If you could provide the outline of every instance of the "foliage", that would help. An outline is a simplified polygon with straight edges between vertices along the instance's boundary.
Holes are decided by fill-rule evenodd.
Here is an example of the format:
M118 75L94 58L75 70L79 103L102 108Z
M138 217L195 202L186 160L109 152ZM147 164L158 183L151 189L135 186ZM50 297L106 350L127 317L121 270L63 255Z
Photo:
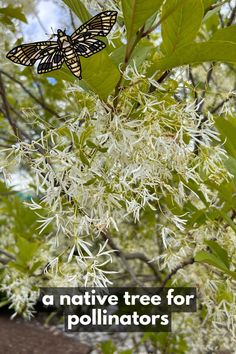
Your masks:
M164 353L201 353L205 350L218 351L235 349L230 336L235 334L235 212L236 208L235 77L236 48L235 35L235 8L232 1L193 0L143 1L136 0L118 1L64 1L64 11L71 11L71 33L75 17L85 22L93 13L109 9L118 11L117 25L108 38L106 49L87 59L81 58L83 81L78 83L66 68L42 76L36 75L33 68L22 68L4 60L0 73L1 97L0 132L2 181L0 186L1 204L0 242L1 262L1 288L4 303L9 302L16 312L31 316L36 298L35 293L39 286L107 285L164 286L197 286L200 305L197 314L178 314L173 321L173 333L144 334L134 346L142 348L147 346ZM1 49L5 52L23 40L19 34L21 21L25 21L24 8L4 4L0 10L0 20L7 28L7 32L0 30L3 37ZM10 174L17 175L22 171L31 178L30 195L16 193L15 189L6 186ZM105 353L118 352L119 348L110 340L101 344L100 349ZM129 353L134 349L123 348L119 353Z

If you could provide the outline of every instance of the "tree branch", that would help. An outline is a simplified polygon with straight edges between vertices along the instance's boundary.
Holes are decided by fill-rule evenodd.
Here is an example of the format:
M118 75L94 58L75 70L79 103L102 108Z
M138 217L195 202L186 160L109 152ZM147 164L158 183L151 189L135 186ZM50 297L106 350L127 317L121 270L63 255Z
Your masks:
M115 88L115 92L114 97L115 95L114 102L114 107L115 109L118 103L118 99L119 93L121 89L121 85L123 81L123 73L126 69L130 60L132 54L136 46L141 39L142 37L142 32L144 29L144 27L142 27L138 33L137 32L136 37L131 46L130 48L128 45L128 43L127 43L125 56L123 65L122 66L122 74L121 72L120 78Z
M71 24L74 30L76 30L76 26L74 20L73 13L70 8L69 12L70 14Z
M226 99L222 100L219 104L210 111L212 114L216 113L221 107L233 97L233 93L232 95L229 95Z
M164 288L167 283L172 277L173 276L181 269L182 269L187 266L194 263L194 259L192 258L190 258L190 259L183 262L181 264L171 271L172 272L168 274L163 281L160 286L162 288Z
M15 257L9 253L1 249L0 250L0 254L1 254L12 260L15 260Z
M198 102L198 94L196 90L196 83L193 75L192 68L193 67L189 66L189 78L191 82L194 89L194 96L196 101L196 105Z
M43 102L40 100L29 91L20 81L16 79L12 76L1 69L0 68L0 73L1 73L7 77L11 80L18 84L29 96L43 108L49 112L53 115L54 115L59 118L61 117L56 113L56 112Z
M234 6L234 8L232 10L231 14L227 23L227 27L232 25L232 23L233 23L236 16L236 6Z
M9 123L12 129L14 134L18 137L20 137L19 134L19 130L16 124L12 118L10 112L10 110L6 96L4 83L2 77L1 72L0 75L0 94L2 98L4 110L5 112L5 116Z
M154 274L156 278L156 279L160 281L161 279L159 272L152 261L143 253L139 252L135 253L130 253L124 254L125 258L128 260L132 260L137 259L147 264L147 266L151 269Z
M135 284L140 286L142 287L143 285L141 281L139 281L135 274L133 270L130 266L124 254L121 249L117 246L110 235L106 232L102 231L101 234L105 241L107 241L111 249L116 251L115 253L117 257L119 257L122 261L124 266L130 275Z

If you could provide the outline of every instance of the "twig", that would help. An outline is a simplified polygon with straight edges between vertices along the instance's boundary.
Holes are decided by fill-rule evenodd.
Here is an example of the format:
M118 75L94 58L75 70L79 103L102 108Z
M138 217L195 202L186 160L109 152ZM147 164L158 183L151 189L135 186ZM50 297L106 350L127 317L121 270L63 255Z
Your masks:
M0 256L0 263L4 265L5 265L9 263L9 260L8 260L4 258L1 258Z
M25 122L29 123L28 122L24 116L13 106L9 103L8 104L10 109L16 116L17 117L19 118L20 116L21 121Z
M142 32L144 28L143 26L138 33L137 32L136 37L131 47L129 48L127 43L126 50L123 66L122 64L122 66L120 78L115 88L115 92L114 96L115 96L114 103L114 107L115 109L118 103L118 99L119 93L122 87L121 86L121 85L123 81L123 73L126 69L127 67L132 54L136 46L141 39L142 37Z
M227 23L227 27L231 25L232 25L233 22L236 16L236 6L233 7L235 8L233 8L229 19Z
M204 97L205 99L207 88L209 85L213 77L213 73L214 65L216 63L212 62L209 69L207 73L207 77L206 77L204 89L202 94L201 101Z
M143 31L142 37L145 37L149 35L149 34L157 29L171 14L177 10L180 5L181 7L181 2L178 2L176 6L174 6L167 12L163 15L155 25L151 27L145 32Z
M192 70L192 68L193 67L189 66L189 78L193 86L194 90L194 96L196 101L196 105L197 104L199 100L198 99L198 95L196 89L196 85Z
M1 73L7 77L11 80L18 84L29 96L43 108L49 112L53 115L57 116L59 118L61 117L52 109L49 106L42 102L27 89L20 81L16 79L12 76L1 69L0 68L0 73Z
M141 261L142 261L147 264L147 265L152 271L155 275L156 279L160 281L161 279L160 275L154 264L155 263L152 263L150 259L144 254L140 252L135 253L125 254L124 255L127 260L132 260L137 259Z
M115 254L122 260L123 264L130 275L135 284L136 284L142 287L143 285L141 281L139 281L134 272L130 266L124 254L121 249L117 246L110 235L106 232L102 231L101 233L103 237L108 243L111 249L116 251Z
M71 24L74 30L76 30L76 26L74 20L73 13L70 8L69 12L70 14Z
M226 99L222 100L219 104L210 111L212 114L216 113L221 107L233 97L233 93L232 95L229 95Z
M47 32L46 27L45 29L44 25L41 20L37 12L38 11L34 11L34 15L36 18L40 26L45 33Z
M228 2L228 0L225 0L220 3L213 4L209 6L209 7L205 9L205 14L209 11L216 9L218 7L220 7L224 4Z
M45 103L43 92L40 84L36 78L35 77L33 70L30 71L31 75L31 76L34 82L37 87L39 94L40 97L43 103Z
M218 14L220 22L221 28L224 28L224 22L222 14L219 12L219 14Z
M146 32L144 31L145 27L145 25L137 32L136 37L131 46L130 48L128 44L127 43L124 62L122 66L122 71L124 72L128 64L132 54L136 46L141 39L145 37L149 36L149 34L158 28L165 19L169 16L179 7L181 3L180 3L175 7L174 7L168 12L163 16L160 19L153 27L149 28ZM116 86L115 91L114 107L115 109L118 103L118 96L121 89L121 84L123 80L123 74L121 74L120 78ZM160 83L164 81L164 80L167 76L169 72L170 71L167 71L158 79L158 83Z
M166 70L168 71L163 72L163 74L155 81L159 84L160 84L167 78L170 73L170 70ZM149 93L155 92L154 91L158 88L152 84L151 84L149 89Z
M0 249L0 254L1 254L9 258L10 259L15 260L15 257L9 253L5 251Z
M181 264L171 271L171 273L167 275L163 281L160 286L162 288L164 288L167 283L172 277L174 275L181 269L182 269L187 266L194 263L194 259L192 258L190 258L190 259L183 262Z
M5 114L6 117L14 133L18 138L19 136L19 130L16 124L12 118L11 116L9 107L8 102L6 97L5 88L1 73L0 74L0 94L2 98Z

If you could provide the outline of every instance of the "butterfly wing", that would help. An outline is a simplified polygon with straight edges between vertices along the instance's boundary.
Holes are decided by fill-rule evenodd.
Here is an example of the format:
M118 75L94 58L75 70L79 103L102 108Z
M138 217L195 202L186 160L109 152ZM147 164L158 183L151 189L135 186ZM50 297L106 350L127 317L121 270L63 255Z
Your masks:
M54 49L48 49L48 53L43 56L38 66L37 71L40 74L49 72L55 70L60 69L64 61L65 57L61 50L52 48Z
M100 36L107 36L111 30L116 21L117 16L117 12L113 11L107 11L100 13L81 26L73 33L71 37L73 44L75 50L77 54L86 57L88 57L100 51L106 47L106 44L99 40L93 37Z
M92 18L81 26L72 34L71 38L73 42L77 41L80 37L83 38L83 34L85 36L85 40L87 37L91 38L97 36L107 36L111 30L116 21L117 16L117 12L115 11L107 11L100 13Z
M67 65L74 75L81 79L81 68L79 59L79 55L86 57L88 57L102 50L106 45L101 41L95 38L97 36L107 36L111 30L116 21L117 15L117 11L105 11L97 15L78 28L72 35L70 44L73 48L75 58L70 58L70 55L66 55L66 51L59 47L58 42L52 41L37 42L28 44L24 44L14 48L7 54L7 58L13 61L13 62L27 66L32 66L39 58L41 60L38 66L38 74L49 72L60 68L65 60Z
M77 54L86 57L88 57L100 51L106 47L106 44L101 41L94 38L87 38L87 39L79 41L74 45L74 48Z
M58 47L58 46L57 42L53 41L46 41L42 42L37 42L28 44L24 44L14 48L7 54L7 58L16 63L19 64L27 66L31 66L39 59L49 54L49 52L53 50L54 52Z

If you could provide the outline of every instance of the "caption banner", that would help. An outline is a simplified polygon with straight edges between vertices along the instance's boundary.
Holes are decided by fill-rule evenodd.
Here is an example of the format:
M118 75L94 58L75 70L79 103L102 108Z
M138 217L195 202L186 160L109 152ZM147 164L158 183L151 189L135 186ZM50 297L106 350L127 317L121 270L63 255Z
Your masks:
M171 316L172 312L196 312L196 288L40 288L40 300L44 307L63 308L65 323L65 331L70 332L155 332L171 332Z

